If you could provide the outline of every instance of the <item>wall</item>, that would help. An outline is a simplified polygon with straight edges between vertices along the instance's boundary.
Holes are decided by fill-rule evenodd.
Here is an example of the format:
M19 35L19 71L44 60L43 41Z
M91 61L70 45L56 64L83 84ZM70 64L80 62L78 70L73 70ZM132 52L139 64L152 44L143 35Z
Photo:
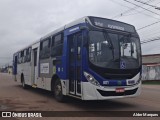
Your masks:
M154 66L149 66L143 65L142 68L142 80L160 80L160 65Z
M11 74L12 74L12 68L8 68L8 73Z

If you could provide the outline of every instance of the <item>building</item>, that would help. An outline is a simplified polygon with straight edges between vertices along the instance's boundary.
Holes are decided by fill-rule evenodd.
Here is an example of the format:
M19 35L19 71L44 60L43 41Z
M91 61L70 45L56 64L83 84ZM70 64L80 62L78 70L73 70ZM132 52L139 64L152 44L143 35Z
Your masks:
M12 66L8 66L8 73L11 74L12 74L12 68L13 70Z
M13 74L12 73L12 68L13 70L12 66L6 66L1 68L0 67L0 72L5 73Z
M142 58L142 80L160 80L160 54L152 54L148 55L143 55Z

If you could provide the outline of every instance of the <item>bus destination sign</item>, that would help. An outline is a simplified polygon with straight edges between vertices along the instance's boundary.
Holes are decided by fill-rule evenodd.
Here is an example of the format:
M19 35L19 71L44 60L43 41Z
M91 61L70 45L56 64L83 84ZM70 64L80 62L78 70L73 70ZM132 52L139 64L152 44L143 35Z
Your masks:
M108 19L101 18L95 17L90 17L90 19L92 23L94 26L106 28L111 29L123 31L134 33L135 31L135 30L134 26L121 22Z

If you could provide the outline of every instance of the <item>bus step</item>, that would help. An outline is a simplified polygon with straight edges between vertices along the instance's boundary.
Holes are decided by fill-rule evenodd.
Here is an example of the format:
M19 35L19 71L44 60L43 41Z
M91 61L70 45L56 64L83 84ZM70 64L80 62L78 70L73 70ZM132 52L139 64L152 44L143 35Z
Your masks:
M33 88L37 88L37 85L35 84L32 85Z

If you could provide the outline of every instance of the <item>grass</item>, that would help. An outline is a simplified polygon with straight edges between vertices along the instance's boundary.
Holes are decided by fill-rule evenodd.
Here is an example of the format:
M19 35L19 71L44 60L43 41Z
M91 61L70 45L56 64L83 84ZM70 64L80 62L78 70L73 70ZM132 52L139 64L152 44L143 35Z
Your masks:
M160 85L160 80L145 80L147 81L142 81L142 84L149 85Z

